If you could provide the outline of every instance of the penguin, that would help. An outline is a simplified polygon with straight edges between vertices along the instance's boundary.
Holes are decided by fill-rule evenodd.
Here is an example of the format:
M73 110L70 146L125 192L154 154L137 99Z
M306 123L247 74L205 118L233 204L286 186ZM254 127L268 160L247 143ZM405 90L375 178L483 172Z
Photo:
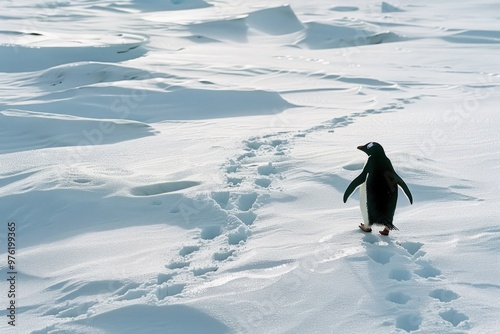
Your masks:
M379 143L374 142L370 142L362 146L358 146L357 149L361 150L369 156L361 174L354 179L349 185L346 190L343 197L343 202L346 203L347 199L358 186L361 186L360 191L360 206L364 222L358 227L365 232L372 232L371 226L375 224L385 226L384 230L379 233L387 236L391 230L399 230L393 223L393 218L396 206L398 194L398 185L402 188L410 203L413 204L413 197L407 185L396 173L389 158L386 155L383 148Z

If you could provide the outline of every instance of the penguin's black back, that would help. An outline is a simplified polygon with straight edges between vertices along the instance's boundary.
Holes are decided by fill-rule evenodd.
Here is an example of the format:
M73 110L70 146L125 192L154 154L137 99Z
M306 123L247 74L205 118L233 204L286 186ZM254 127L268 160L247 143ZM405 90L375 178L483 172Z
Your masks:
M367 163L366 193L367 199L367 207L369 222L370 224L379 224L388 226L390 228L392 224L398 196L397 184L395 181L395 173L392 164L388 158L385 156L370 156Z

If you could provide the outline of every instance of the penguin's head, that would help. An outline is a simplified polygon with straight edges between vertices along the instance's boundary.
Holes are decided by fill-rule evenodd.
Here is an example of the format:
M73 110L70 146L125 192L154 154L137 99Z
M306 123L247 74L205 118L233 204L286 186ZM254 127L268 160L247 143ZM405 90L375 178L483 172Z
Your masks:
M374 142L370 142L362 146L359 146L356 148L364 152L369 156L385 156L385 153L383 147L378 143Z

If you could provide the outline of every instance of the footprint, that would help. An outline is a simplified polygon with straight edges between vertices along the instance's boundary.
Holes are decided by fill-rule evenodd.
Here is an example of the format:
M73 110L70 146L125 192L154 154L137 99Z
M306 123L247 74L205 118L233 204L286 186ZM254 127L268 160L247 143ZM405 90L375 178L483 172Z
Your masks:
M244 224L249 226L252 225L257 217L257 216L254 212L250 211L244 211L246 212L241 212L236 214L236 217L244 223Z
M228 175L227 179L227 183L231 186L236 186L240 184L243 180L243 178L235 177L229 177Z
M399 281L406 281L410 280L412 275L411 272L406 269L402 268L395 268L397 269L392 269L389 273L389 278L392 279Z
M271 184L272 181L270 179L266 178L259 178L255 180L255 184L259 186L264 188L268 188Z
M271 146L275 147L285 144L289 143L288 142L287 140L277 139L273 140L272 140L270 144Z
M250 141L245 141L247 147L252 150L257 150L264 144L256 140L252 140Z
M210 272L214 272L218 270L218 267L212 266L214 267L197 268L192 271L194 276L201 276L206 274Z
M192 254L192 253L197 251L201 248L198 246L185 246L179 251L179 255L182 256L186 256Z
M438 299L442 302L450 302L459 298L458 294L450 290L444 289L437 289L430 292L428 296Z
M158 285L156 293L158 300L163 300L168 297L177 295L181 293L184 289L186 285L184 284L170 284L172 285L166 284L164 284L159 286Z
M227 191L224 191L220 192L212 192L211 194L211 198L216 201L217 204L223 209L225 209L229 201L229 197L230 193Z
M435 268L427 262L421 261L417 264L421 265L420 269L415 270L415 274L423 278L432 278L441 275L441 271L439 269Z
M247 158L252 158L256 156L257 155L253 152L248 152L246 153L245 153L239 156L237 159L239 161L243 160Z
M382 247L373 247L375 248L367 249L367 255L374 261L378 263L383 265L389 263L391 258L394 254L394 252L390 250L386 249Z
M419 313L407 313L409 314L404 314L397 317L396 322L396 327L400 329L402 329L408 332L418 330L421 324L422 320L422 318Z
M238 165L231 165L227 167L226 170L227 173L236 173L238 170L240 166Z
M376 243L381 240L376 236L370 233L365 233L364 232L363 241L370 244L376 244Z
M247 226L240 226L234 231L228 234L228 243L231 245L236 245L240 243L241 242L245 242L248 238L251 232Z
M205 226L202 230L200 235L202 239L207 240L212 240L221 235L221 226L217 225L214 225L210 226Z
M468 316L453 309L450 309L450 310L438 313L441 317L441 318L450 323L455 327L457 327L460 323L464 321L469 320Z
M165 265L166 268L174 270L175 269L181 269L189 266L191 264L188 262L184 262L181 261L177 262L173 262L167 265Z
M275 168L271 162L267 163L269 164L258 166L257 170L260 175L268 176L272 174L276 174L277 172L276 168Z
M160 285L169 281L177 274L173 273L169 274L161 273L157 275L157 284Z
M386 297L386 300L390 301L394 303L401 304L406 304L411 298L407 295L401 292L391 292L393 293L389 293Z
M423 245L422 243L416 242L405 242L401 243L401 245L409 254L413 256L414 255L420 250Z
M217 261L221 262L226 260L233 255L234 251L235 250L223 250L218 252L217 252L213 255L213 259L216 261Z
M251 193L249 194L244 194L240 196L237 203L238 207L241 211L249 211L257 200L257 193Z

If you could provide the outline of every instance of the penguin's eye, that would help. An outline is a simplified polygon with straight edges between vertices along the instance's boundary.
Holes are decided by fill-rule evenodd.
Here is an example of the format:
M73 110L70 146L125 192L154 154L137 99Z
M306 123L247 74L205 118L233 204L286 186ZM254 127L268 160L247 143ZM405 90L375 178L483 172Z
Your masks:
M369 149L374 145L373 142L371 142L367 145L367 149Z

